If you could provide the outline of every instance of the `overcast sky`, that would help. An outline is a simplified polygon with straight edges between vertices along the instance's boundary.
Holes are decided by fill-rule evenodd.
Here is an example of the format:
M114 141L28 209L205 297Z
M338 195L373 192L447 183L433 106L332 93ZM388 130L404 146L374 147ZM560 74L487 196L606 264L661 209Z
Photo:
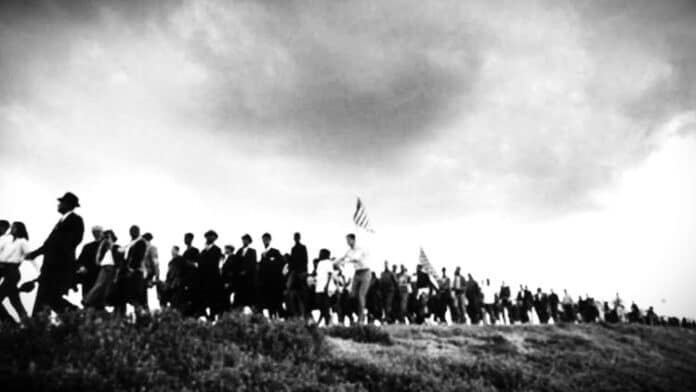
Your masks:
M313 257L321 246L342 254L344 233L354 230L351 219L356 196L362 197L378 233L367 240L377 264L384 259L414 267L421 244L436 267L459 265L479 278L570 291L575 297L589 293L608 300L619 290L624 298L666 313L696 317L693 281L696 275L696 8L694 1L319 1L89 1L4 1L0 11L0 218L26 221L34 244L39 244L56 222L55 197L70 189L80 197L85 222L115 229L123 243L132 222L153 233L166 264L168 249L187 231L198 233L197 246L205 229L217 229L221 243L239 244L239 236L248 231L258 241L264 231L272 232L281 251L288 251L293 230L302 231Z

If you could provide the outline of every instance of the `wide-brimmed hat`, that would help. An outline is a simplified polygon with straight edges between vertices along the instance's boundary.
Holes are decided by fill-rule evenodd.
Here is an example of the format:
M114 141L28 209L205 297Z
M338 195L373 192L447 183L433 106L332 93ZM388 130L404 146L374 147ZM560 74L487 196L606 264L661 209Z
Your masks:
M208 231L204 233L204 237L207 238L212 236L213 237L216 239L218 238L218 234L213 230L208 230Z
M60 201L65 202L75 207L79 207L80 206L79 202L79 198L74 194L71 192L66 192L63 196L58 198L57 200Z

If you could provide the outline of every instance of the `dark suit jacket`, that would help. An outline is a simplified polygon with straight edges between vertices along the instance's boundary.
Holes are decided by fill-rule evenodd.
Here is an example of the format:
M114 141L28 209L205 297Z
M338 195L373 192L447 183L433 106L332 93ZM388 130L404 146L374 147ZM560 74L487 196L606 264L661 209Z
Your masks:
M285 261L281 253L276 248L271 248L264 254L263 252L259 265L259 273L260 285L268 290L284 290L283 279L283 270L285 263Z
M235 303L241 305L256 305L257 270L257 260L256 251L249 247L244 255L243 252L243 247L236 252L235 257L236 261L239 263L238 274L239 272L238 280L238 286L234 288L236 293L235 296Z
M183 258L190 262L195 263L197 263L200 252L197 248L192 246L192 247L186 249L183 254Z
M290 272L302 272L306 273L307 271L308 256L306 247L302 244L295 244L291 250L291 253L288 268Z
M44 258L39 279L40 284L51 285L64 294L72 285L75 273L76 259L75 255L76 248L82 240L84 232L84 224L82 218L74 212L66 217L63 221L58 222L43 244L36 252L37 255L43 255Z
M214 245L208 249L203 249L198 257L198 270L204 285L209 279L213 284L218 282L220 275L220 271L219 264L222 257L222 253L220 249L217 245Z
M250 277L256 278L257 270L257 258L256 251L252 248L248 248L245 255L242 250L245 248L240 248L236 253L236 255L240 264L240 274L243 280Z
M91 286L95 281L99 271L99 266L97 263L97 252L99 247L100 241L92 241L92 242L85 244L82 249L77 261L77 268L84 267L87 272L82 283Z
M126 256L126 262L129 268L139 270L143 268L143 263L145 258L145 254L147 250L147 244L143 238L139 238L133 245L128 248L128 252Z

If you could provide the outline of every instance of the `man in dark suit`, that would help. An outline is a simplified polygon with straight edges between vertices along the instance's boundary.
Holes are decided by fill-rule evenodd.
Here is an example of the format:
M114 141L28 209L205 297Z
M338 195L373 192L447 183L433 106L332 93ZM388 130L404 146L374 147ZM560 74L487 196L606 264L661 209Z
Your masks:
M215 243L219 235L214 230L209 230L204 235L206 242L205 246L198 257L198 272L201 283L201 287L198 299L198 312L211 320L217 315L222 313L224 307L222 304L223 290L220 272L220 262L222 258L222 251Z
M126 253L127 281L126 288L127 292L125 296L126 300L132 304L138 311L148 310L147 285L146 279L147 273L145 259L148 245L146 241L141 235L140 228L136 225L132 225L129 231L131 238L131 242L126 248ZM123 307L121 311L126 310Z
M296 317L305 317L309 316L308 301L307 272L308 256L306 246L301 243L301 236L298 232L294 234L294 240L295 244L292 248L288 264L288 277L286 287L286 302L290 315Z
M184 235L185 250L182 255L186 263L187 267L184 271L184 279L188 282L187 301L192 305L189 309L188 315L193 315L198 311L196 308L199 302L199 296L201 288L201 282L199 278L198 267L198 258L200 254L199 249L192 245L194 238L194 234L189 232Z
M82 287L82 297L84 298L94 285L97 279L99 272L99 268L97 251L102 240L103 230L101 226L94 226L92 229L92 234L94 239L95 240L84 245L79 256L77 261L78 267L77 273L79 282Z
M281 253L275 248L271 247L271 235L265 232L262 237L264 248L261 254L261 259L259 265L259 297L260 309L268 309L270 318L276 318L281 316L284 289L283 272L285 261Z
M78 197L71 192L67 192L64 196L60 197L57 210L62 216L42 246L27 255L27 259L32 259L39 255L43 255L43 262L38 280L38 286L33 313L34 315L46 308L50 308L58 313L76 307L62 297L73 284L76 261L75 253L76 248L83 239L84 225L82 218L74 212L75 208L80 206Z
M256 293L257 281L257 258L256 251L250 247L252 240L250 234L245 234L242 238L243 246L236 252L236 260L239 264L239 285L236 289L234 303L234 307L240 310L247 306L255 310L257 303Z
M223 312L228 311L231 307L230 299L233 293L235 293L240 283L239 275L240 271L239 270L240 264L237 259L234 246L230 245L224 245L224 255L225 259L221 269L221 278L223 289L222 300L221 304L223 307Z

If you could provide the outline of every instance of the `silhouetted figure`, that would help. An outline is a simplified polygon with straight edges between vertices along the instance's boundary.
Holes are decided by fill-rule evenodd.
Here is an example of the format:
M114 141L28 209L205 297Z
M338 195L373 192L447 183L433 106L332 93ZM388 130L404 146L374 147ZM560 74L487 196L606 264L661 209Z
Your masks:
M398 291L398 284L395 276L392 271L389 270L388 262L384 261L384 269L380 275L379 280L379 287L382 301L381 312L381 319L390 323L394 321L394 314L392 310L394 302L394 298Z
M148 305L146 276L148 276L145 260L147 249L147 242L141 235L140 228L136 225L132 225L129 230L131 241L125 248L126 262L125 274L121 272L126 278L125 292L123 296L124 301L118 304L117 309L119 313L124 314L126 302L133 305L137 313L141 313L149 309Z
M481 290L479 285L473 278L471 274L468 274L468 278L466 282L465 292L467 303L467 314L472 325L476 325L481 321L482 311L482 295Z
M255 310L257 304L256 291L258 277L257 276L257 258L256 251L250 247L252 239L248 233L242 236L243 247L237 250L236 257L239 264L239 284L235 291L234 308L241 309L246 306Z
M523 317L523 323L524 322L531 322L532 313L533 309L534 298L532 293L525 284L523 291L523 312L527 315Z
M147 248L146 250L144 262L146 273L145 279L148 288L156 285L160 279L159 256L157 247L153 243L154 236L150 232L143 234L142 238L145 240Z
M466 285L466 279L461 273L461 268L456 266L452 281L452 285L454 301L454 312L452 312L452 318L455 323L466 323L466 297L465 293Z
M545 324L548 323L549 317L549 311L548 309L549 305L548 296L542 292L541 288L538 288L533 301L533 305L538 317L541 324Z
M187 293L187 302L191 304L187 311L187 315L192 316L197 312L198 296L202 283L199 276L198 265L198 260L200 253L199 249L193 246L194 234L189 232L190 233L185 233L184 238L185 249L182 256L186 262L187 267L184 273L188 288Z
M77 274L78 278L77 280L81 285L82 297L84 298L94 285L96 281L99 272L98 257L97 251L103 235L103 230L101 226L94 226L91 230L94 240L84 245L77 260L78 268Z
M98 273L96 281L90 290L83 298L82 302L85 307L91 307L103 311L106 305L118 305L123 303L125 284L117 288L116 276L118 267L123 268L125 262L122 253L117 244L117 238L114 232L106 229L103 233L97 247L96 258L96 262L98 266Z
M73 284L75 272L76 260L75 254L76 248L82 240L84 232L84 224L82 218L73 211L80 206L78 197L68 191L64 196L60 197L57 210L62 215L59 221L55 226L42 246L29 254L26 259L33 259L39 255L43 255L43 262L38 280L38 286L33 313L36 314L46 308L50 308L58 314L67 309L72 309L76 307L63 298Z
M194 234L190 233L186 233L184 236L184 241L186 248L182 256L186 260L192 264L197 265L199 254L200 254L199 249L193 246L192 243L194 239Z
M263 233L262 238L264 248L260 255L259 270L259 301L260 309L267 309L271 318L281 317L284 292L284 282L283 270L285 266L285 261L281 253L275 248L271 247L272 236L268 233Z
M240 263L235 254L235 248L231 245L224 245L224 261L221 270L221 276L223 288L223 296L224 312L231 308L230 298L235 293L236 289L240 284Z
M372 322L374 320L381 320L382 316L382 307L383 301L382 294L380 289L379 280L375 272L371 271L370 276L370 280L365 302L365 307L367 311L368 318L368 322Z
M413 289L412 288L411 276L410 276L406 267L402 264L400 267L400 271L397 276L399 293L399 305L398 318L400 322L404 323L408 320L411 321L410 315L408 307L410 297Z
M574 322L576 319L574 308L574 304L572 298L568 293L566 289L564 289L564 295L562 301L562 306L563 310L562 321L567 322Z
M186 272L189 267L186 260L180 254L180 248L177 246L173 246L171 252L171 259L168 264L167 274L160 293L160 302L161 306L169 306L183 314L187 314L191 305L188 301L187 291L189 290L188 283L186 279Z
M294 233L293 239L295 244L292 248L288 262L288 274L286 288L286 304L288 308L289 315L295 317L307 317L309 311L307 308L308 297L307 278L307 274L308 256L306 247L301 242L301 233Z
M512 321L510 319L510 313L512 305L512 292L510 291L510 287L503 282L500 286L500 292L498 293L498 297L500 300L500 313L503 317L503 321L508 324L512 324Z
M653 326L656 325L660 324L660 321L654 310L652 306L650 306L646 312L645 319L646 324Z
M220 272L220 263L222 259L222 251L215 243L219 235L214 230L209 230L204 234L205 244L198 257L198 273L201 284L196 300L196 311L198 315L203 315L212 320L216 315L221 314L225 307L222 303L223 297L223 285Z
M636 304L632 303L630 312L628 313L627 317L629 322L632 323L642 323L642 315L640 310Z
M559 305L560 301L558 296L554 291L552 288L548 297L549 308L550 312L550 317L554 320L554 324L560 321L558 315Z
M604 321L608 323L617 323L619 322L619 318L617 313L615 309L611 309L608 302L606 300L603 305L604 317Z
M519 321L524 324L530 322L530 318L529 309L526 300L525 295L526 291L522 285L520 285L520 289L517 296L516 300L519 308Z
M435 314L438 321L442 323L446 323L446 313L449 308L453 320L456 313L456 309L453 296L451 279L447 275L446 268L441 268L441 275L438 281L437 302L436 306L437 308Z

